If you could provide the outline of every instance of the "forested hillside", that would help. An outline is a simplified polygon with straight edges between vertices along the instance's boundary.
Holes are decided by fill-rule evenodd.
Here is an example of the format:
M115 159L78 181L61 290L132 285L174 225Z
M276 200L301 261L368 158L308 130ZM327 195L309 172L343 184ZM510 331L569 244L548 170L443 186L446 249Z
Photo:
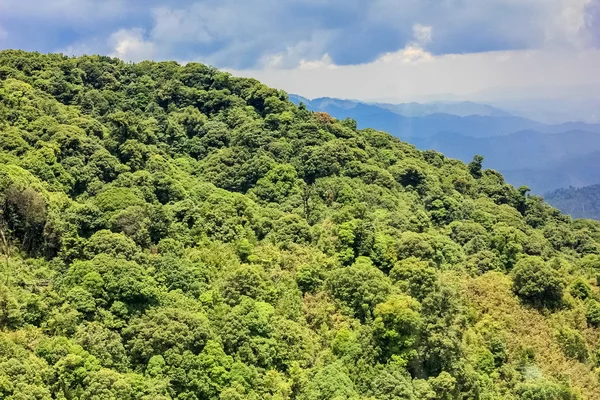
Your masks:
M522 188L514 189L496 171L483 169L479 156L468 165L433 151L422 152L382 131L358 130L353 120L340 120L290 104L284 92L195 63L181 66L173 62L129 64L103 56L73 58L5 50L0 58L0 399L222 399L323 400L332 399L596 399L600 397L600 222L572 220Z
M571 187L556 190L545 195L544 198L555 207L574 218L591 218L600 220L600 185L594 185L578 188Z
M598 153L600 148L600 125L577 122L566 122L556 125L550 125L508 114L504 115L501 110L488 106L471 103L457 103L449 105L447 110L440 106L439 113L425 111L437 105L417 105L414 116L411 110L411 104L369 104L358 101L330 98L306 99L296 95L290 95L290 100L297 104L304 103L309 110L326 112L332 116L341 119L349 117L356 120L358 128L375 128L383 130L423 150L435 150L449 157L458 159L468 163L476 153L486 157L486 165L502 173L506 181L516 186L526 185L537 195L564 187L593 185L600 182L596 172L600 170Z

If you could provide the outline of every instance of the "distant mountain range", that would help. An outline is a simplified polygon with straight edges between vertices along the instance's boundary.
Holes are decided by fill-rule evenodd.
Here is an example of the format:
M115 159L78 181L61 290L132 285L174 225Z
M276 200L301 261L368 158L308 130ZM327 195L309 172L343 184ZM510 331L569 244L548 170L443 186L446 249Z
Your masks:
M464 102L455 102L451 103L445 102L439 102L424 104L414 102L398 104L380 103L371 103L374 105L401 115L409 117L416 117L425 116L433 114L447 114L461 116L469 116L473 115L497 117L507 117L514 116L509 112L489 105L466 101Z
M468 102L446 103L405 103L401 104L375 103L329 98L308 99L295 95L290 95L290 100L297 104L301 102L314 111L323 111L338 119L351 118L356 120L359 128L371 128L386 131L422 149L433 149L468 163L476 153L485 156L484 166L502 172L508 181L518 186L524 184L539 194L559 188L571 186L577 187L600 183L600 124L590 124L578 122L569 122L558 124L547 124L514 115L499 108L479 103Z
M325 108L330 106L347 109L355 108L359 105L371 105L381 109L388 110L396 114L408 117L417 117L435 114L447 114L459 116L469 116L473 115L499 117L509 117L514 115L502 109L485 104L477 103L468 101L458 102L443 102L421 103L416 102L395 104L389 103L365 102L324 97L311 100L301 96L295 95L290 95L290 100L298 105L301 101L310 108Z
M456 133L444 133L426 137L407 137L406 140L419 148L436 150L442 152L447 156L463 160L471 160L474 154L482 154L485 158L485 167L501 170L507 170L525 168L542 168L560 163L566 157L581 157L595 151L600 151L600 134L583 131L570 131L562 133L550 134L528 130L501 136L485 137L472 137Z
M338 119L351 118L357 121L359 128L365 128L369 127L388 132L400 138L423 136L432 136L441 133L459 133L467 136L478 137L485 137L505 135L521 131L532 130L544 133L559 133L576 130L600 133L600 124L589 124L577 122L571 122L555 125L546 124L521 117L517 117L504 112L507 115L472 115L460 116L469 110L476 111L470 106L463 107L461 103L449 104L446 110L453 113L432 113L420 116L404 115L400 113L402 109L407 109L411 106L404 104L397 105L387 104L372 104L351 100L328 98L319 98L311 100L295 95L290 95L290 100L296 104L303 103L310 109L316 111L323 111ZM421 107L412 106L421 113L425 113L428 109L433 112L437 107L426 104ZM502 110L489 106L481 105L481 109L494 110L494 114L503 114Z

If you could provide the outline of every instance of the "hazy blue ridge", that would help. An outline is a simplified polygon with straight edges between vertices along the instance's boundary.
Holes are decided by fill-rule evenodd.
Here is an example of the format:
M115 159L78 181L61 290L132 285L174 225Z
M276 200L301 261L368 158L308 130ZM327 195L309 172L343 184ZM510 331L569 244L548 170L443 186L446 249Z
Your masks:
M560 133L573 130L577 130L600 133L600 124L589 124L577 122L572 122L555 125L549 125L526 118L513 116L509 114L505 116L477 115L460 116L447 113L437 113L421 116L408 116L402 115L388 109L390 105L383 107L379 105L350 100L346 100L330 98L320 98L311 100L295 95L290 95L290 100L297 104L304 103L309 110L326 112L337 119L351 118L356 120L359 128L370 128L386 131L400 138L431 136L441 133L459 133L467 136L484 137L504 135L527 130L533 130L543 133Z

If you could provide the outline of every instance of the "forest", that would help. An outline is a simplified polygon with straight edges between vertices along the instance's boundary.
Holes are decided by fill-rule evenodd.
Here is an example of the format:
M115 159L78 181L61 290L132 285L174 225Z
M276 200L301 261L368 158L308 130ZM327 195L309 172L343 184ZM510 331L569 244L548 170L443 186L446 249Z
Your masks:
M544 195L544 199L551 204L574 218L592 218L600 221L600 185L592 185L581 187L570 187L555 190Z
M512 187L478 155L468 165L434 151L422 151L381 131L359 128L353 119L340 120L289 102L286 92L197 63L153 62L128 63L104 56L72 57L7 50L0 53L0 398L14 400L86 399L113 400L253 400L498 399L553 400L599 399L600 391L600 221L571 219L522 187Z

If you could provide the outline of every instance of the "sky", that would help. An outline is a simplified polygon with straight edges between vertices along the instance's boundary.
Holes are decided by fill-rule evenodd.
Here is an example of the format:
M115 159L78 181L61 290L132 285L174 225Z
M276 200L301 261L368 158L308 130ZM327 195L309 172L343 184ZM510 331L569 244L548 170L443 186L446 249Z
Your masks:
M372 100L398 101L444 99L501 100L509 98L545 98L568 97L578 99L598 97L600 90L600 0L202 0L0 0L0 47L45 52L61 52L69 55L106 54L130 61L151 60L176 60L183 63L197 61L225 69L236 75L255 77L270 85L311 98L324 96Z

